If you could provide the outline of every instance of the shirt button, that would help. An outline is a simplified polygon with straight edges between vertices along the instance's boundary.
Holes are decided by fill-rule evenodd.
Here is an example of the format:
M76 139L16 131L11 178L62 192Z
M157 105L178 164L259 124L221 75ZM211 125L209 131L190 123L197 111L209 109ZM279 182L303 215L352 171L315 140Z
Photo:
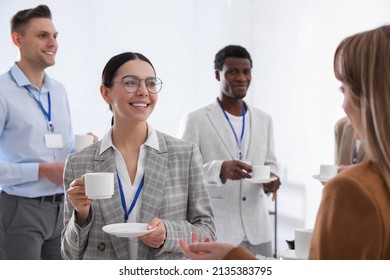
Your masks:
M105 243L99 243L98 245L98 249L99 251L103 251L107 248L106 247Z
M76 233L72 233L71 236L72 241L75 243L79 242L78 241L78 237Z
M243 197L242 200L245 201L246 201L246 197Z

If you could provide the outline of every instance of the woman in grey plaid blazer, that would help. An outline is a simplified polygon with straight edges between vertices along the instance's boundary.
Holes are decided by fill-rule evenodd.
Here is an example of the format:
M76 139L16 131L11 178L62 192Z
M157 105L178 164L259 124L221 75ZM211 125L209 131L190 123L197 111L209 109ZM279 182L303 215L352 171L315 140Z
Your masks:
M122 53L110 59L104 69L100 90L103 98L109 105L113 113L114 125L101 140L80 151L68 156L66 163L64 178L65 191L67 198L65 202L65 226L62 236L62 254L65 259L185 259L178 245L179 238L191 242L191 232L196 232L200 241L208 237L215 240L215 228L211 203L204 181L201 155L196 145L171 137L153 129L147 121L157 102L157 94L161 88L162 82L156 76L155 69L147 58L138 53ZM89 200L85 194L84 180L83 175L88 172L112 172L116 174L114 195L109 199ZM108 234L101 229L105 225L124 222L134 222L147 223L149 228L158 228L152 232L133 240ZM136 205L129 214L129 207L134 200ZM141 190L139 197L135 194L137 189Z

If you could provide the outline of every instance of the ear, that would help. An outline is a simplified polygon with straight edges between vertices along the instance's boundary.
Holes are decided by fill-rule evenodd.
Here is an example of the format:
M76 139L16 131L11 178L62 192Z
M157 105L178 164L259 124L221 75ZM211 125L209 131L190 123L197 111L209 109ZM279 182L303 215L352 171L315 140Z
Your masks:
M14 44L15 44L20 50L22 46L21 45L20 34L16 32L14 32L11 34L11 38Z
M100 89L101 95L107 104L111 104L112 101L110 95L108 88L102 84L100 87Z
M220 72L221 71L217 70L215 72L215 77L217 81L220 81Z

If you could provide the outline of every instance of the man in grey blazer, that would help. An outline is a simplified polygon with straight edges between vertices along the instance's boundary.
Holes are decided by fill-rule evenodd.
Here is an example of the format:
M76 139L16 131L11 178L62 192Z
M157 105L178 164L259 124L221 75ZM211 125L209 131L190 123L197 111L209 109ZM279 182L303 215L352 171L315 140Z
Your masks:
M188 114L182 121L179 134L182 139L193 142L199 146L204 162L204 171L214 211L218 241L231 243L245 247L255 254L272 257L271 229L265 192L275 194L280 185L277 162L274 152L274 146L272 120L268 114L247 104L243 101L251 81L252 60L246 49L240 46L231 45L224 48L217 53L215 59L215 76L220 85L220 94L216 101L209 105ZM253 165L269 165L274 181L264 184L254 182L249 174Z

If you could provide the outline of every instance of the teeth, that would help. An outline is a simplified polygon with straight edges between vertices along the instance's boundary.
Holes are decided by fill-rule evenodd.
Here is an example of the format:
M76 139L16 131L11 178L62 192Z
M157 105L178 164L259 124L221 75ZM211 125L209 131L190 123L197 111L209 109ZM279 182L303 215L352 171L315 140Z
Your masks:
M54 52L46 51L45 53L50 55L54 55Z
M132 106L137 107L147 107L147 104L143 103L131 103Z

